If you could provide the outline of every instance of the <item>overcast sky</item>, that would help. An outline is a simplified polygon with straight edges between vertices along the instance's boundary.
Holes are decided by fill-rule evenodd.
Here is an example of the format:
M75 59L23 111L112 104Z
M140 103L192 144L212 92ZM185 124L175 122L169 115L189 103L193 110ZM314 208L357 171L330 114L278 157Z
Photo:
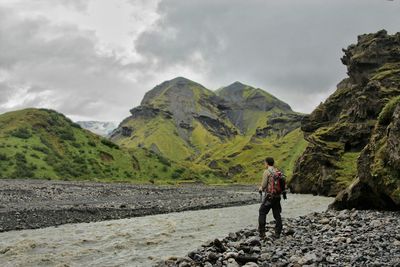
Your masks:
M337 83L346 76L345 66L341 64L342 48L356 42L357 35L385 29L391 34L400 31L400 1L374 0L274 0L43 0L0 0L0 113L27 107L43 107L55 109L75 120L98 120L119 122L129 114L129 109L140 104L145 92L164 81L179 76L187 77L213 90L238 81L266 90L291 105L294 110L309 113L334 90Z

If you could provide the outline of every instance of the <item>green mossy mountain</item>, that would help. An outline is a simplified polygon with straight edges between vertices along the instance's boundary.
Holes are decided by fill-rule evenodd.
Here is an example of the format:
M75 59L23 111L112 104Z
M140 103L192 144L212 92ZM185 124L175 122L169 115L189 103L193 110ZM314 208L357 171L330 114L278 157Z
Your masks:
M0 178L26 178L76 180L121 181L143 181L157 178L162 169L168 175L172 175L171 163L149 151L142 149L131 151L120 150L119 146L106 139L81 128L78 124L74 123L62 114L51 110L43 109L26 109L0 114Z
M303 115L292 111L290 106L264 91L237 82L214 92L197 83L182 77L178 77L169 81L164 82L151 90L146 94L140 106L131 110L132 115L123 121L111 136L111 140L122 147L133 149L137 147L146 148L170 160L189 172L188 177L203 180L221 178L226 182L251 182L259 180L262 162L266 155L273 155L282 168L290 175L296 158L305 147L305 142L299 127Z
M392 116L392 112L383 113L385 107L389 101L400 94L400 33L389 36L385 30L372 34L366 34L358 37L358 43L354 44L343 50L345 54L341 60L347 67L349 77L339 83L336 90L325 102L320 104L310 115L305 117L301 127L308 142L308 146L297 162L292 180L290 184L292 191L302 193L311 193L331 196L335 196L341 191L350 186L354 186L356 178L364 182L363 185L368 184L372 176L382 180L378 183L370 182L372 189L376 194L386 192L378 198L388 198L397 203L393 194L398 188L398 183L384 182L389 176L382 175L375 176L377 171L368 167L366 162L370 163L379 161L381 147L385 147L385 138L378 121L392 122L397 119ZM389 166L379 164L384 172L392 173ZM374 188L379 184L382 188ZM366 160L368 154L371 160ZM364 193L359 193L367 198Z

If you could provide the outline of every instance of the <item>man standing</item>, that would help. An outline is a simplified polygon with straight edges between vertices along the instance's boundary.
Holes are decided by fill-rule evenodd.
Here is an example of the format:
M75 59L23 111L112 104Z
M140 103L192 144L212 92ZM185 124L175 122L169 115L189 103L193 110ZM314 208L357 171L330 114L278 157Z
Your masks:
M271 157L267 157L264 162L265 168L262 179L261 185L259 188L260 193L264 192L264 197L262 201L261 205L259 209L259 224L258 229L260 238L265 238L265 234L266 216L272 207L273 216L276 222L275 231L275 238L279 238L282 231L281 206L280 202L281 198L280 195L282 194L284 199L286 199L286 196L284 180L281 173L274 166L274 159Z

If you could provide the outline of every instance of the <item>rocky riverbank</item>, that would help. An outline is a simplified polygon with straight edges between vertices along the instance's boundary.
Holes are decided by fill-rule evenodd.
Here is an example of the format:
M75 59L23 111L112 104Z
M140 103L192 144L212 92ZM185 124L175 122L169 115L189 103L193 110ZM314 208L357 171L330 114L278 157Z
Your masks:
M248 267L265 266L392 266L400 266L400 213L394 212L360 211L354 210L330 211L322 213L315 213L297 218L284 220L284 232L280 239L274 240L272 236L274 223L267 224L268 232L266 240L260 240L256 229L244 229L231 234L223 239L216 239L197 250L189 253L187 257L181 258L173 258L158 264L159 267L170 266L188 267L193 266L222 266L233 267L244 266Z
M99 183L89 182L77 182L34 180L0 180L0 232L24 229L32 229L71 223L91 222L158 214L181 211L205 209L252 204L259 202L259 197L255 186L217 186L185 185L176 187L168 186Z

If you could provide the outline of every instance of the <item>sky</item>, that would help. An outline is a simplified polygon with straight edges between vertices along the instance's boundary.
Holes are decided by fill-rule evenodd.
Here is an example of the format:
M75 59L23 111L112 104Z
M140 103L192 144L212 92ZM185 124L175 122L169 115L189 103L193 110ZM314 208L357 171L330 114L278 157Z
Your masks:
M162 82L180 76L193 80L212 90L225 86L237 81L266 90L290 105L295 111L309 113L335 90L336 86L346 75L346 67L339 62L343 54L342 49L357 41L358 35L385 29L392 34L400 31L400 0L240 0L0 0L0 113L30 107L55 109L74 120L94 120L119 122L129 115L129 109L139 105L145 93Z

